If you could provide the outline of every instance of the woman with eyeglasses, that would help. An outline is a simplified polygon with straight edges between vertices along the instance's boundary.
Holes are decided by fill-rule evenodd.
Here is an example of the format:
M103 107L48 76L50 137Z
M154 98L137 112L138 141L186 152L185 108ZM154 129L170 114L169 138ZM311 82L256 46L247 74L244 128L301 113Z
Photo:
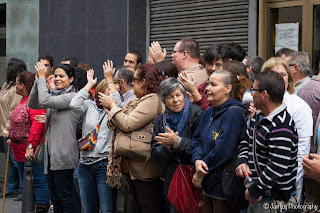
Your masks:
M135 132L144 132L145 137L152 136L152 123L155 118L162 113L162 104L159 98L159 85L163 77L159 71L154 65L145 64L138 67L134 74L133 87L136 98L124 105L123 108L119 108L113 100L112 96L107 96L102 93L99 93L99 99L108 112L108 126L115 131L115 139L114 143L120 143L122 135L131 135L132 138ZM162 205L163 201L162 190L162 181L160 180L160 176L163 170L163 165L155 161L151 156L151 144L146 151L146 156L139 155L138 153L131 153L131 155L123 157L127 163L132 181L130 181L130 190L135 201L137 213L147 213L151 212L158 213L162 212ZM113 171L115 173L121 173L121 161L118 157L112 158L118 162ZM110 154L115 155L115 153Z
M227 70L217 70L210 76L207 91L208 96L207 101L211 103L212 107L205 112L202 117L199 125L197 129L194 133L191 142L192 162L195 166L196 172L193 177L192 183L197 187L202 187L204 194L204 212L222 212L226 213L231 212L239 212L235 209L228 202L222 191L222 175L225 165L231 160L236 153L240 140L246 129L247 108L241 103L243 94L246 90L246 85L249 80L243 76L238 76L232 72Z
M9 118L11 114L21 100L22 96L16 93L16 78L19 73L26 71L26 67L25 62L21 60L16 58L11 58L8 63L6 71L6 79L0 91L0 133L3 139L4 147L7 153L7 147L6 142L8 139L10 122ZM13 156L12 148L10 148L9 167L9 174L7 187L5 196L8 198L11 197L16 197L19 191L22 192L22 180L19 176L17 166L17 162Z
M28 103L29 95L35 79L35 74L26 71L19 73L16 79L16 93L23 97L21 101L12 113L10 117L9 139L8 141L12 147L14 157L17 161L19 175L23 182L24 168L24 164L25 158L31 161L33 161L33 157L35 148L41 139L45 129L43 123L40 123L35 120L36 115L41 115L47 111L43 109L41 110L32 109L28 107ZM49 204L50 200L49 195L49 191L46 177L44 173L43 166L34 162L33 164L34 178L34 192L36 213L47 212L49 208ZM20 200L22 200L22 196L21 194Z

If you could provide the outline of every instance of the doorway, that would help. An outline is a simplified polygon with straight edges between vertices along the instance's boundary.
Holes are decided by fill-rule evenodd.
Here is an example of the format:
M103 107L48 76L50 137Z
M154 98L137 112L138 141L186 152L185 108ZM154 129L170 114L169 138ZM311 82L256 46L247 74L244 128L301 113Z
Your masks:
M259 0L259 25L258 48L259 56L265 60L275 55L275 52L281 47L286 47L298 51L308 52L312 68L317 74L320 58L320 0L292 0L288 1L280 0Z

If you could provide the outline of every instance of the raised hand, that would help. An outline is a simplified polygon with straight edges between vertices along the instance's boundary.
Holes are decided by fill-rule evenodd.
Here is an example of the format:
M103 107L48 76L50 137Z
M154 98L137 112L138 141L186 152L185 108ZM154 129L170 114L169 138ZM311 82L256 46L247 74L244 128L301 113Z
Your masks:
M45 65L39 62L37 62L37 65L36 63L35 68L37 72L37 77L40 78L45 78L46 76L46 70L47 72Z
M114 100L113 99L113 95L111 94L107 95L103 93L99 92L98 93L98 97L100 102L105 109L110 111L115 105L116 107L116 104Z
M153 41L150 47L149 48L149 52L150 52L153 59L154 63L158 63L159 62L164 61L165 57L166 57L167 51L164 49L166 48L162 49L161 48L161 47L158 41Z
M87 71L87 80L90 85L94 86L97 82L97 78L95 77L94 79L94 71L95 70L91 69Z
M188 79L188 78L187 74L183 71L178 75L178 79L182 84L187 91L192 93L196 91L198 91L197 88L197 87L196 83L192 77L191 75L191 79Z
M51 90L55 89L54 76L55 75L50 75L47 79L47 86L49 90Z
M104 76L107 81L108 82L112 81L112 78L115 71L115 68L113 68L113 62L111 60L107 60L107 62L104 62L103 66Z

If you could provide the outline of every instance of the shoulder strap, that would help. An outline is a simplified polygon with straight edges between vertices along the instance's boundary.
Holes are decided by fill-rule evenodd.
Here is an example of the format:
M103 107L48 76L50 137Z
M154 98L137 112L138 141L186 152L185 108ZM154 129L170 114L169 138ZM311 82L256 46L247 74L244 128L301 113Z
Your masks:
M256 134L257 126L254 126L253 135L253 143L252 147L253 159L254 166L256 171L259 177L261 174L261 170L259 164L258 165L258 160L256 152Z
M106 112L104 112L104 114L101 120L100 120L98 125L102 125L101 124L106 114Z
M236 105L230 107L223 113L223 117L222 120L224 120L228 111L233 108L236 108L240 110L246 122L247 120L247 119L244 112L243 111L239 106L234 106Z

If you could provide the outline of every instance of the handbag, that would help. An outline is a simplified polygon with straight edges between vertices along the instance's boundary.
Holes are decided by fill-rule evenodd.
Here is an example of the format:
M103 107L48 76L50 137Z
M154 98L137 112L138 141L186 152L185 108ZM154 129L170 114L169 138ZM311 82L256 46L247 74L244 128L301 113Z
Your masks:
M49 117L48 117L44 133L42 135L40 141L37 145L34 153L34 157L33 158L36 163L43 166L44 164L44 149L45 145L44 143L45 135L47 131L50 124L51 118L51 113Z
M231 205L233 209L241 210L247 208L249 204L247 200L245 198L245 193L246 189L244 185L244 179L237 176L235 172L237 155L235 154L229 162L225 165L222 176L222 191L224 195L227 199L228 201ZM237 106L232 106L224 113L222 121L226 115L226 113L229 109L234 108L238 108L241 112L246 121L247 120L245 115L241 108Z
M126 132L120 131L116 136L114 147L115 154L118 155L131 158L134 157L140 157L141 159L145 159L150 157L151 144L153 127L153 121L138 130L137 130L130 132ZM162 105L159 99L158 104L158 110L157 115L160 115L162 111Z
M195 172L195 168L190 165L185 165L179 164L176 169L170 184L168 194L167 196L170 203L175 207L178 212L183 213L203 213L203 207L204 203L203 198L202 188L198 188L194 186L192 182L192 178Z
M92 129L89 133L78 140L79 148L82 151L88 151L94 149L94 148L96 144L100 127L101 124L106 114L105 112L102 118L97 125L97 126Z

